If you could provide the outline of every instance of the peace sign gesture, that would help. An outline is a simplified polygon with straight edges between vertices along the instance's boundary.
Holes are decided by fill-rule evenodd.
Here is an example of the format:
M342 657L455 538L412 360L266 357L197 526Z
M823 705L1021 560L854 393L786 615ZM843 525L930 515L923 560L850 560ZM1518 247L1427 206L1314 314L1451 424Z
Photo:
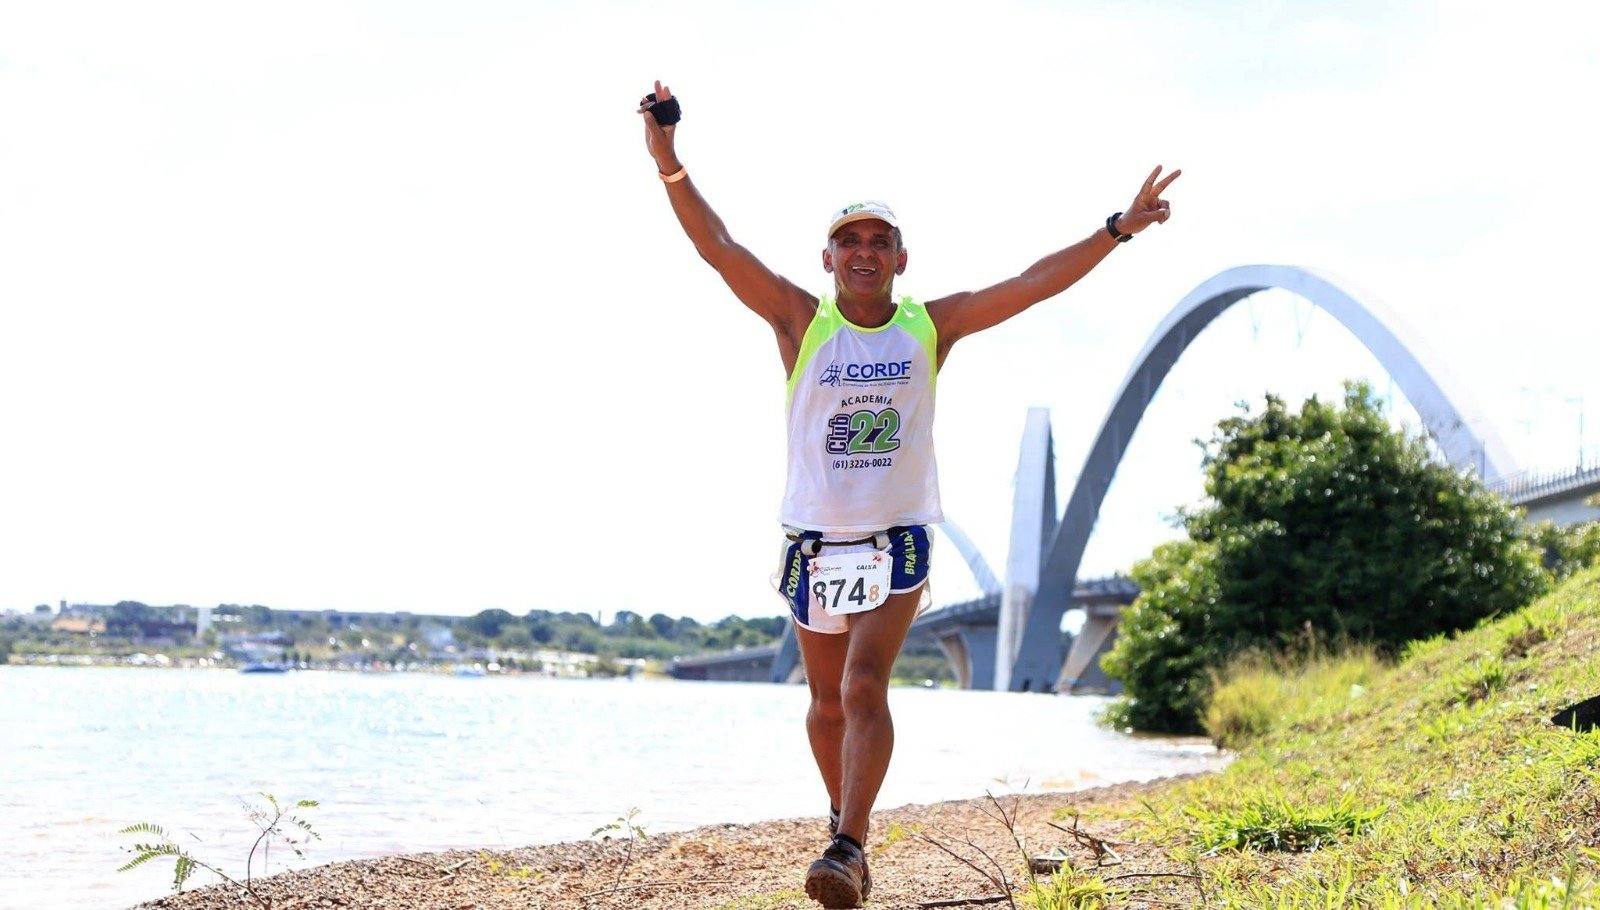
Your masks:
M1126 212L1116 219L1116 227L1121 233L1129 235L1137 234L1152 223L1164 223L1170 216L1170 203L1160 197L1162 192L1182 174L1181 170L1175 170L1157 182L1163 168L1158 164L1145 181Z

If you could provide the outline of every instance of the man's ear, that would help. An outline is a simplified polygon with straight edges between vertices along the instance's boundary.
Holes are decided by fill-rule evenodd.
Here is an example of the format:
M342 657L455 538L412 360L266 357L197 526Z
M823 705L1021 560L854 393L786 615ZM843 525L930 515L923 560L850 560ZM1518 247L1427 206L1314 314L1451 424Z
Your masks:
M901 249L898 254L897 258L896 275L902 275L906 269L908 261L908 251Z
M832 273L834 270L833 262L830 249L825 248L822 252L823 269L827 273Z

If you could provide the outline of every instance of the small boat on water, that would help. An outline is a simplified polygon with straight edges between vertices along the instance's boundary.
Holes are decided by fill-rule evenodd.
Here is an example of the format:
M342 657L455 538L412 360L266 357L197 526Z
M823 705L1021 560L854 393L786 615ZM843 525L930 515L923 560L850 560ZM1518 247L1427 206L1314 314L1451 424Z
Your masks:
M262 661L252 661L239 668L239 673L285 673L289 669L286 664Z

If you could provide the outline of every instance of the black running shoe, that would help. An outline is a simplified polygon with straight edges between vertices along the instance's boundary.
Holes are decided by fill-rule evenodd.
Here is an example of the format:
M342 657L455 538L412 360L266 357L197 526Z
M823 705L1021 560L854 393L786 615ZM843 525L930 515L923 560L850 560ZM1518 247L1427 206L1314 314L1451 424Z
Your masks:
M861 907L869 895L871 883L867 860L862 850L842 837L836 836L820 858L809 866L805 886L807 895L828 910L842 910Z

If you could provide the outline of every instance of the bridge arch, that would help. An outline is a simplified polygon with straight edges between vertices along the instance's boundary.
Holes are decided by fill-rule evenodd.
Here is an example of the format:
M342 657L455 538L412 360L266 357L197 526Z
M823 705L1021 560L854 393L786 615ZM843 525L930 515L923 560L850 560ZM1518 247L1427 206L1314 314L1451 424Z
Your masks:
M1429 433L1451 463L1493 480L1516 472L1508 451L1456 380L1431 355L1425 368L1422 357L1428 356L1418 337L1391 313L1369 297L1361 301L1314 270L1282 265L1246 265L1225 270L1199 285L1181 300L1151 335L1126 376L1098 432L1043 561L1037 594L1026 617L1003 617L1000 624L1022 631L1014 642L1000 640L994 688L1053 687L1060 668L1057 646L1061 619L1069 604L1081 559L1104 498L1136 427L1171 367L1199 333L1232 305L1260 291L1279 288L1300 296L1336 318L1377 358L1419 413Z
M962 529L952 520L947 518L936 526L953 544L966 562L975 582L983 595L997 594L1001 591L1002 585L978 547Z

